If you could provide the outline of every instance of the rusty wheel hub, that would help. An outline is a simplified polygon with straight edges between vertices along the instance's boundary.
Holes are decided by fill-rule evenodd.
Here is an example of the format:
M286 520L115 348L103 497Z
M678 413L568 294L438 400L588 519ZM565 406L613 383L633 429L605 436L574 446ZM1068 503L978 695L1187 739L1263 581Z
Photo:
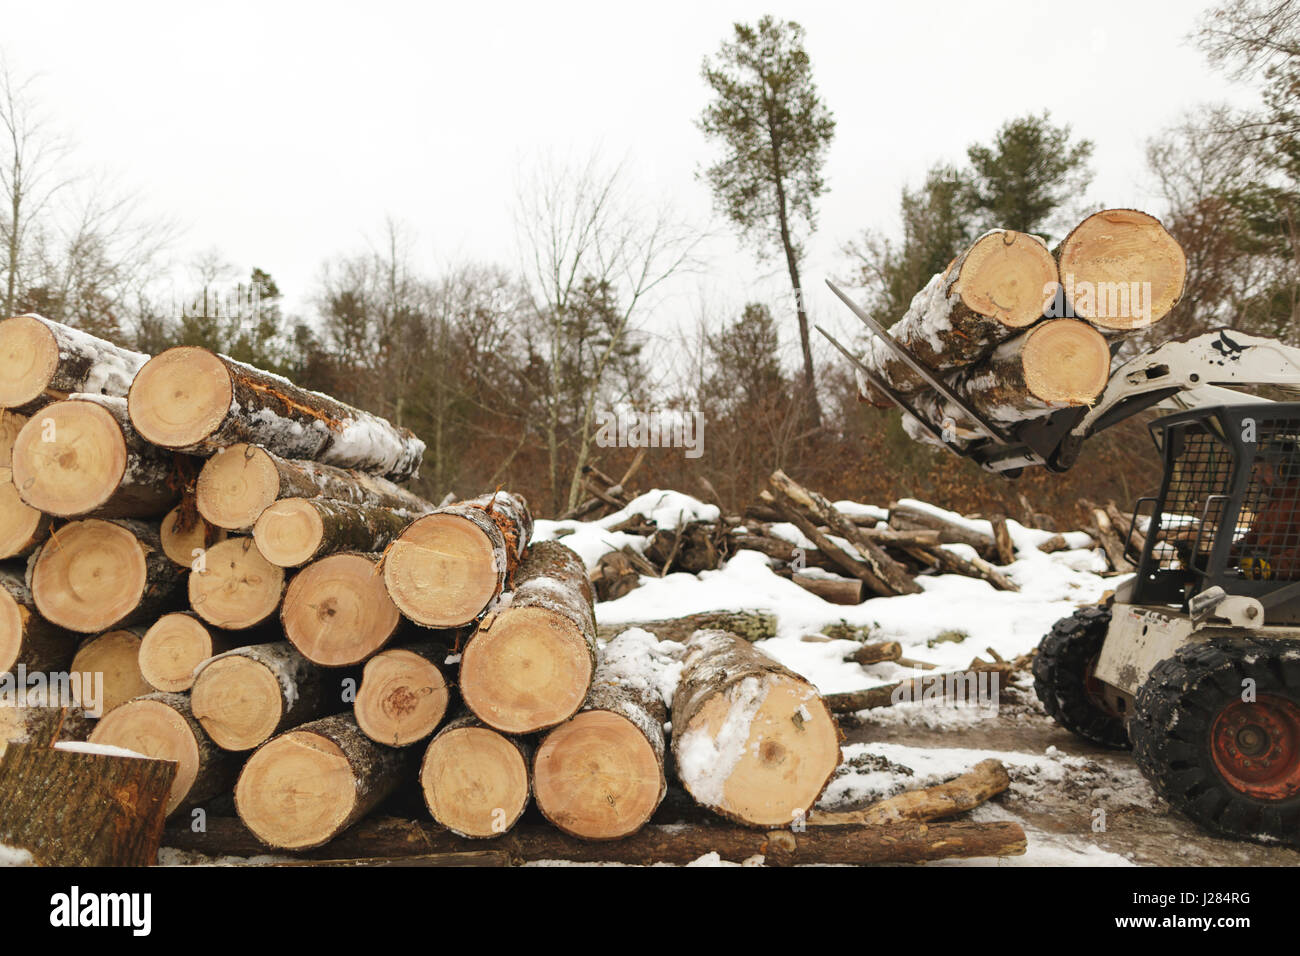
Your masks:
M1300 706L1286 698L1265 694L1253 702L1234 701L1221 710L1211 730L1211 748L1215 766L1228 784L1242 793L1264 800L1283 800L1300 793Z

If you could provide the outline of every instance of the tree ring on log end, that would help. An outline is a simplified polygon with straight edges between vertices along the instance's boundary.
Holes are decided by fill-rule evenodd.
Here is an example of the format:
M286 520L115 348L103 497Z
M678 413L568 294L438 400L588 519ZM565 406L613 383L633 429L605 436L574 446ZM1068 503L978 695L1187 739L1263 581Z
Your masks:
M70 665L71 672L85 675L102 674L102 699L100 703L103 715L136 697L151 693L153 689L144 677L139 666L139 653L141 638L134 631L122 629L110 631L86 641L79 648ZM76 700L79 707L89 707L95 704L83 694ZM83 675L83 692L87 686Z
M122 620L139 605L145 587L147 571L143 548L130 530L102 519L87 519L66 524L41 550L32 572L33 597L41 615L56 625L84 633L101 632Z
M128 461L128 450L121 426L109 411L93 401L55 401L30 419L17 436L13 449L13 482L26 504L51 515L66 517L94 511L109 500L122 482Z
M1142 328L1165 317L1182 296L1186 277L1186 258L1183 249L1156 218L1138 210L1116 209L1100 211L1086 218L1063 240L1058 259L1066 298L1076 315L1106 329L1126 330ZM1134 288L1144 289L1149 282L1150 300L1143 291L1140 308L1133 301Z
M467 705L482 722L505 733L529 733L555 726L574 715L586 697L592 678L591 652L579 629L568 619L543 607L519 607L502 610L488 629L479 631L467 644L461 660L460 691Z
M428 746L420 772L420 783L426 805L435 820L452 831L469 837L486 838L497 836L509 829L523 812L529 797L529 773L524 757L516 745L495 731L482 727L459 727L442 732Z
M200 759L199 748L191 726L183 716L161 701L153 700L134 700L123 704L99 720L90 736L90 742L119 747L153 758L176 761L177 773L168 797L166 813L170 815L181 805L197 778Z
M255 445L240 443L221 450L206 462L200 472L196 486L196 502L199 513L212 524L231 531L252 527L264 510L276 501L280 488L280 475L273 460L264 450Z
M1026 385L1033 395L1046 402L1076 405L1089 403L1103 391L1109 379L1111 358L1109 346L1104 336L1088 323L1070 319L1053 319L1040 324L1029 333L1021 350L1022 368Z
M289 498L274 502L264 509L256 521L254 535L258 548L269 561L283 567L296 567L310 560L320 546L325 530L320 514L305 498Z
M439 628L459 627L477 619L497 595L500 572L493 543L481 529L470 520L452 513L435 513L416 519L390 546L385 557L383 577L390 596L403 614L422 625Z
M169 349L150 359L135 376L129 392L128 407L131 420L137 431L150 442L166 447L182 448L198 444L215 432L229 413L234 395L234 386L225 363L204 348L183 346Z
M11 479L10 468L0 468L0 559L16 556L32 544L43 521L42 512L24 503Z
M396 630L401 615L385 588L374 560L362 554L342 553L325 557L307 566L293 578L285 595L281 615L286 636L306 659L323 666L345 666L360 663L382 648Z
M363 733L377 742L390 746L404 746L428 736L437 726L446 712L450 693L440 670L431 662L410 650L395 648L376 655L366 663L354 705L354 716Z
M315 732L296 730L282 735L265 744L248 760L239 777L235 790L235 801L240 818L257 837L268 845L285 849L309 848L319 845L334 835L351 814L356 802L356 783L352 767L339 745Z
M538 807L550 821L566 833L588 839L618 839L636 831L651 817L660 802L662 777L660 762L645 735L627 718L609 711L589 709L551 731L538 748L534 765L534 790Z
M0 323L0 407L18 407L33 401L42 395L55 375L59 362L58 344L52 331L41 321L31 316L24 315L10 318Z
M204 620L217 627L236 630L249 628L270 617L280 604L284 583L284 570L266 561L257 550L251 538L229 538L206 549L202 571L191 571L188 578L188 593L191 606Z
M214 650L211 633L203 623L187 613L172 612L162 616L144 633L139 654L141 672L150 685L160 691L179 693L192 689L194 682L194 672L198 665L213 656Z
M0 673L11 671L18 658L24 644L26 617L24 610L7 590L0 588Z
M1058 276L1056 263L1047 247L1033 236L1008 230L990 233L979 239L965 256L954 290L960 293L962 302L974 312L993 318L1007 327L1016 328L1028 326L1039 320L1058 290Z
M193 550L206 548L206 529L211 528L215 532L213 544L226 539L227 533L225 529L216 528L197 515L192 526L184 532L178 530L181 510L179 506L170 511L161 521L159 533L161 545L164 553L175 563L187 567L191 566L195 556Z
M273 735L283 716L282 690L276 677L267 666L248 657L234 655L213 661L205 666L194 683L191 700L194 715L210 738L222 749L235 752L250 750L264 742Z
M832 717L814 690L803 681L779 674L737 681L705 702L681 733L674 749L682 782L697 800L729 817L756 826L786 827L799 817L808 815L840 760L838 733ZM749 718L748 736L724 731L742 724Z

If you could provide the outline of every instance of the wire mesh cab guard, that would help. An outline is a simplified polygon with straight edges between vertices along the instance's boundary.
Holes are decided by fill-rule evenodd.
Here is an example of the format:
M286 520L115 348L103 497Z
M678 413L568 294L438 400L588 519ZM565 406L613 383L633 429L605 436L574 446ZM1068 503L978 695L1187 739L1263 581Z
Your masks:
M1186 610L1189 597L1216 584L1230 594L1283 598L1269 613L1270 623L1300 621L1300 403L1252 403L1202 408L1158 419L1149 425L1165 467L1159 496L1137 502L1131 528L1141 528L1146 504L1151 506L1133 593L1133 603L1176 605Z

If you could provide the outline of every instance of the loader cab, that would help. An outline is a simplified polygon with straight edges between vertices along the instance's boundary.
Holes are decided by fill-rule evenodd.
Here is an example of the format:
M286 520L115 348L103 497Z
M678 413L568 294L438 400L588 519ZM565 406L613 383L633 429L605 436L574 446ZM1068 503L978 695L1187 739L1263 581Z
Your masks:
M1141 554L1130 553L1138 568L1130 600L1132 604L1176 606L1186 612L1189 598L1209 587L1220 586L1229 594L1252 596L1266 603L1270 624L1300 623L1300 403L1247 403L1195 409L1156 420L1149 428L1164 461L1160 494L1137 501L1127 541L1142 540Z

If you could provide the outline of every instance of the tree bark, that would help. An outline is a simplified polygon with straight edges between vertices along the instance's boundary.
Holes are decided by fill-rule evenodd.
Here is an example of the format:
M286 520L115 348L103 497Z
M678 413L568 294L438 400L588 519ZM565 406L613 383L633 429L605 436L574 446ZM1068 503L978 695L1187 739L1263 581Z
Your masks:
M862 580L831 576L822 577L805 574L796 573L791 576L791 580L800 587L827 602L844 606L860 604L864 598Z
M308 391L281 377L197 347L174 347L149 360L136 376L129 395L131 418L141 435L158 445L203 455L240 443L255 443L284 458L302 458L379 475L394 481L406 481L416 476L425 446L410 430L316 392Z
M597 628L598 640L606 641L631 628L643 629L655 635L659 640L685 643L696 630L724 630L747 641L753 642L772 638L777 635L777 619L773 614L751 611L721 611L698 613L671 619L600 624Z
M885 826L941 819L971 810L1010 788L1010 779L1004 765L996 759L987 759L979 763L969 771L942 784L918 790L909 791L874 803L861 810L842 812L816 812L809 818L811 825L858 825Z
M722 631L699 631L687 641L680 682L672 704L673 752L679 779L697 801L728 819L750 826L786 825L806 814L817 801L841 759L838 728L814 686L740 639Z
M588 695L597 663L596 636L592 589L583 561L571 550L555 540L533 544L515 574L512 597L509 606L486 617L463 651L460 673L460 691L465 704L482 722L504 733L530 733L551 728L573 716Z
M30 415L50 402L78 392L125 398L134 377L149 359L147 355L124 349L77 329L34 315L23 315L0 321L0 408L11 409L20 414Z
M993 537L920 508L895 502L890 505L888 522L891 527L901 530L927 529L939 532L939 542L945 544L964 544L974 548L980 557L990 560L997 557L997 546Z
M176 765L166 760L104 755L15 742L0 757L0 845L27 851L37 866L153 866L164 830L166 800L177 771Z

